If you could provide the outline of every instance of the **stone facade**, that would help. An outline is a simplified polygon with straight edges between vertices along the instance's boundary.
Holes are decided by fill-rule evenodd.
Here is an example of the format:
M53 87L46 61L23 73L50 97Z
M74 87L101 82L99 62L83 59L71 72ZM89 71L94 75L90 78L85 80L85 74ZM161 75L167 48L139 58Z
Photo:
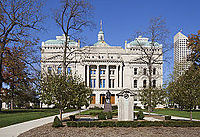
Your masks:
M68 37L68 43L71 51L75 50L69 57L67 69L67 73L70 73L78 75L85 81L85 84L93 89L93 94L90 96L94 99L90 103L90 107L97 106L102 107L104 103L105 99L105 95L108 90L111 92L111 105L117 105L118 99L116 94L120 93L123 89L127 88L134 92L137 95L140 89L148 86L148 70L147 65L139 58L143 58L144 55L140 48L137 44L137 42L141 42L146 52L151 52L151 48L150 41L146 38L138 37L133 41L129 43L125 42L125 50L120 46L111 46L105 42L104 37L104 33L101 26L98 36L98 41L92 46L80 47L80 41L76 42L71 40ZM49 71L54 71L57 73L61 73L62 69L63 51L64 40L64 36L57 36L55 40L48 40L42 43L41 61L41 65L42 73ZM158 87L162 87L163 77L163 67L162 56L159 56L158 61L153 66L154 70L153 74L154 86ZM157 43L156 44L154 51L155 56L162 52L162 45ZM135 105L143 107L141 103L138 96L134 100ZM69 51L66 53L69 54Z

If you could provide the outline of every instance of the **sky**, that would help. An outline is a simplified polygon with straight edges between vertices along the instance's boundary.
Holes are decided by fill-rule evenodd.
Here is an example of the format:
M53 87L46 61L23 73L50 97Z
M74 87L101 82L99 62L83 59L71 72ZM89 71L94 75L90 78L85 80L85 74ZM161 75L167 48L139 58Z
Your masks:
M173 43L173 36L181 30L183 31L181 32L187 36L192 33L197 33L198 30L200 30L200 9L199 11L200 0L91 0L94 7L94 23L96 24L96 28L92 31L88 30L85 31L81 34L88 39L86 39L88 45L94 44L97 40L97 35L100 28L100 20L103 20L103 29L105 36L105 40L109 45L120 46L124 47L124 42L130 38L135 31L140 30L144 30L147 25L148 25L151 18L161 16L166 19L168 30L169 28L170 34L169 43ZM51 39L55 39L55 37L62 34L61 30L55 23L55 22L51 16L52 10L53 9L59 6L59 0L47 0L44 12L47 16L45 21L45 25L46 31L39 33L40 37L40 42L45 41ZM173 68L173 59L170 63L164 63L164 81L166 80L168 75L172 72ZM173 50L171 50L171 54L173 54Z

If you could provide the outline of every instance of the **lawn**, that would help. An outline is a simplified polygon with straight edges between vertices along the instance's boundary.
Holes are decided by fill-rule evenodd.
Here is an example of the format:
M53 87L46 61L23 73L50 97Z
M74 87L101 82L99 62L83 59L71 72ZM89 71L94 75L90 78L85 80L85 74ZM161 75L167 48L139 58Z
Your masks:
M91 109L80 113L80 115L90 115L92 113L99 113L103 111L104 110L98 109L100 110L93 109Z
M153 109L154 113L166 115L174 116L178 116L188 118L190 118L190 112L188 111L182 111L170 109L154 109L154 111ZM200 111L198 110L192 112L193 118L194 119L200 119Z
M59 110L57 109L16 109L12 111L10 110L4 110L1 112L0 113L0 128L3 127L27 121L41 118L54 115L59 114ZM75 109L68 109L70 110L65 110L65 112L75 111L73 110Z

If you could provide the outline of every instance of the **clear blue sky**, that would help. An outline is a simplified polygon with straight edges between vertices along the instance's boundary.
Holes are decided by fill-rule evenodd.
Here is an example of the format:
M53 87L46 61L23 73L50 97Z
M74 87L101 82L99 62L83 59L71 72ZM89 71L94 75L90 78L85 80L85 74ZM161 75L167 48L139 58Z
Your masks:
M162 17L166 18L167 25L171 33L171 37L170 42L173 43L173 37L181 28L186 36L191 33L196 33L200 28L200 0L92 0L93 5L95 8L94 21L98 27L92 31L86 31L82 34L87 38L88 45L97 42L97 34L99 30L99 23L102 18L103 22L103 28L105 35L105 41L112 45L119 45L124 46L124 41L129 39L133 33L137 30L143 30L148 25L149 21L152 17L162 16ZM55 35L62 35L62 31L57 27L52 17L48 17L45 24L47 31L41 33L40 35L41 41L45 41L49 39L55 39ZM47 14L51 13L51 10L59 4L59 0L47 0L47 3L45 7L45 13ZM164 80L169 73L169 68L166 66L170 66L171 71L173 65L168 64L164 66ZM171 54L173 54L173 49L172 52Z

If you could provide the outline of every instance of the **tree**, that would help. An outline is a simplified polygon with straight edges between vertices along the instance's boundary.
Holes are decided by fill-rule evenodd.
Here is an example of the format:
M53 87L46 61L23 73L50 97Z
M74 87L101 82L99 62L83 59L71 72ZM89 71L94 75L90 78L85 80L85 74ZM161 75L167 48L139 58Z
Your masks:
M72 50L68 43L69 42L68 38L71 37L73 37L83 31L83 28L88 27L92 25L92 20L91 22L92 16L92 5L86 0L61 0L61 8L57 9L54 17L56 22L61 29L64 34L65 38L64 46L63 59L63 74L66 75L66 71L67 65L71 62L66 60L70 60L73 58L72 55L77 50Z
M25 57L25 53L23 48L17 47L13 46L15 47L10 48L6 48L4 55L3 64L4 68L3 69L3 73L4 83L5 83L11 87L8 90L7 97L5 97L11 104L11 109L13 109L14 103L14 97L19 102L28 103L32 100L31 99L30 97L34 97L29 95L34 94L32 82L35 81L29 75L27 66L23 59Z
M17 44L18 46L25 45L29 46L34 45L37 40L34 36L34 31L32 30L40 30L41 28L41 22L42 18L41 13L42 2L41 1L33 0L1 0L0 3L0 89L2 88L2 84L5 80L3 77L3 60L6 47L11 47Z
M189 35L188 39L189 43L188 45L192 52L191 53L191 58L192 62L193 62L199 65L200 67L200 31L199 29L198 34L194 35L196 34L193 34Z
M63 74L59 74L59 75L55 73L51 74L49 72L49 74L42 76L41 85L41 97L42 101L46 104L53 104L60 109L60 118L62 122L62 113L65 108L70 105L74 105L78 108L88 103L91 92L91 90L90 89L85 87L84 83L77 77L74 77L71 75L64 76Z
M148 87L149 89L153 89L153 78L155 79L157 78L153 76L153 70L154 65L158 64L162 64L163 60L163 57L162 57L168 50L169 52L170 47L167 43L166 41L168 37L169 32L166 26L166 20L161 17L155 17L150 20L150 23L147 29L147 31L141 32L137 32L136 34L137 36L142 34L150 39L149 47L146 47L143 42L144 41L141 41L137 38L136 37L137 47L141 53L140 53L142 56L138 58L135 59L135 61L140 61L145 64L147 65L148 71L147 75L148 79ZM152 111L152 92L147 92L149 93L144 95L148 96L148 110L151 111ZM160 50L160 46L159 48L158 43L162 44L162 48Z
M170 83L168 87L169 95L170 100L177 104L178 104L181 109L185 109L190 111L190 118L192 121L192 110L194 110L196 106L200 104L200 71L199 67L196 66L198 65L192 65L189 70L188 70L176 80Z
M140 99L145 106L149 106L151 103L152 108L154 108L159 104L164 104L165 102L166 97L166 93L165 90L160 89L156 88L151 89L149 88L141 90L140 89L140 93L139 94L141 98ZM151 94L151 101L149 98L149 94ZM152 102L149 102L150 101Z
M84 82L81 81L81 79L75 76L75 80L78 81L73 84L75 85L73 89L74 89L74 92L73 97L71 101L72 104L71 105L78 107L76 108L80 110L82 106L89 106L89 103L91 99L92 90L91 89L86 87L84 83Z

